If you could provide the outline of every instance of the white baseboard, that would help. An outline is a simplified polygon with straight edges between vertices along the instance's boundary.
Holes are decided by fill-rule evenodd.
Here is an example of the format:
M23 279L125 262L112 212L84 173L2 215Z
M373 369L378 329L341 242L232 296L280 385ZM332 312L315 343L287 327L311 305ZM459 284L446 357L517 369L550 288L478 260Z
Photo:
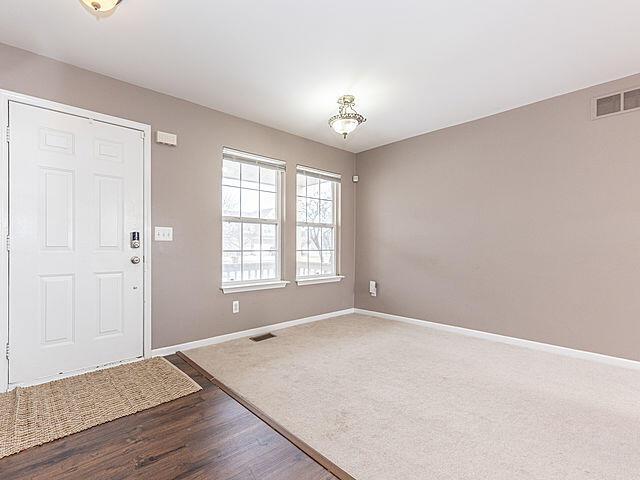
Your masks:
M640 362L628 359L621 358L549 344L491 333L454 326L436 323L413 318L355 308L354 313L402 322L427 328L503 343L580 359L588 360L620 367L628 368L636 370L640 370Z
M294 326L318 321L344 315L353 314L355 310L352 308L336 311L327 313L279 323L222 335L176 345L151 350L153 357L170 355L177 352L220 343L240 338L261 335L269 332Z

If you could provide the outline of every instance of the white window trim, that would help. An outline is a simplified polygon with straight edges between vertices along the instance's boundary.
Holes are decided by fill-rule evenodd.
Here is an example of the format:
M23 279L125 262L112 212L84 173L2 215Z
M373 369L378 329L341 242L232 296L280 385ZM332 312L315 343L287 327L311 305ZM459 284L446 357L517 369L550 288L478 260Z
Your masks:
M335 273L331 275L317 275L300 277L296 275L296 282L298 286L337 282L339 282L345 277L340 274L341 270L341 198L342 192L341 175L334 173L316 169L302 165L296 165L296 200L297 198L297 174L301 172L310 176L335 182L334 193L334 224L313 223L296 221L296 264L295 271L298 272L297 261L297 226L310 227L329 227L334 228L334 251ZM296 220L297 218L297 206L296 208Z
M296 282L298 286L313 285L317 284L334 283L342 281L346 277L343 275L337 275L333 276L325 276L303 277L297 278Z
M268 281L252 283L248 283L226 284L221 286L220 288L223 294L236 293L264 290L273 289L277 289L286 287L290 282L288 281L280 280L278 281Z
M277 216L276 220L245 217L227 216L223 215L221 224L227 221L241 223L269 224L277 226L277 248L278 260L276 264L277 271L276 273L277 279L261 280L240 280L233 282L222 282L220 288L223 294L282 288L291 282L282 279L283 271L283 255L282 232L284 225L284 190L286 182L286 162L232 149L224 146L223 151L223 162L226 157L235 162L277 167L277 194L276 202ZM221 249L221 259L225 250Z

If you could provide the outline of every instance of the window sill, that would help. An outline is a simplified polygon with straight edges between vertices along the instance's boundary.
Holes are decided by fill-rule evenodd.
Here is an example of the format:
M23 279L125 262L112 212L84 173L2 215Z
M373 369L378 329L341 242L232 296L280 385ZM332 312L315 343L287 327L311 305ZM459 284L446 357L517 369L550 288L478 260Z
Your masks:
M296 279L296 283L300 286L309 285L339 282L346 277L342 275L337 275L335 276L316 277L300 278Z
M250 283L239 284L233 285L224 285L220 287L220 288L224 294L245 292L262 290L283 288L291 282L287 281L274 281L272 282Z

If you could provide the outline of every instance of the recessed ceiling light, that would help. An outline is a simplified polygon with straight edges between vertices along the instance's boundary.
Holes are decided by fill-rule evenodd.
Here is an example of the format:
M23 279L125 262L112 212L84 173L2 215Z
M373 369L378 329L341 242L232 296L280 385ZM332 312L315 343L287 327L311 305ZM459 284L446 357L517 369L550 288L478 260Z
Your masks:
M107 12L115 8L122 0L82 0L82 2L92 9L97 12Z
M346 139L347 135L356 129L361 124L365 122L366 118L360 114L354 109L355 103L355 97L352 95L343 95L338 100L338 104L340 105L338 114L333 116L329 120L329 125L335 132L341 134Z

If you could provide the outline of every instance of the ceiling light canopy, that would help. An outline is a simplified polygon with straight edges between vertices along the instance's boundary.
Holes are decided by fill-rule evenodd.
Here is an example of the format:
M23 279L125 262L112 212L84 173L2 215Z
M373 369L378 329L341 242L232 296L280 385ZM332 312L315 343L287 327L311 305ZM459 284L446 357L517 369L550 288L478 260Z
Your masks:
M122 0L82 0L82 2L92 9L97 12L107 12L115 8Z
M338 100L338 104L340 105L338 114L333 116L329 120L329 125L335 132L341 134L346 139L347 135L355 130L358 126L366 121L366 118L357 112L354 107L355 105L355 97L352 95L343 95Z

